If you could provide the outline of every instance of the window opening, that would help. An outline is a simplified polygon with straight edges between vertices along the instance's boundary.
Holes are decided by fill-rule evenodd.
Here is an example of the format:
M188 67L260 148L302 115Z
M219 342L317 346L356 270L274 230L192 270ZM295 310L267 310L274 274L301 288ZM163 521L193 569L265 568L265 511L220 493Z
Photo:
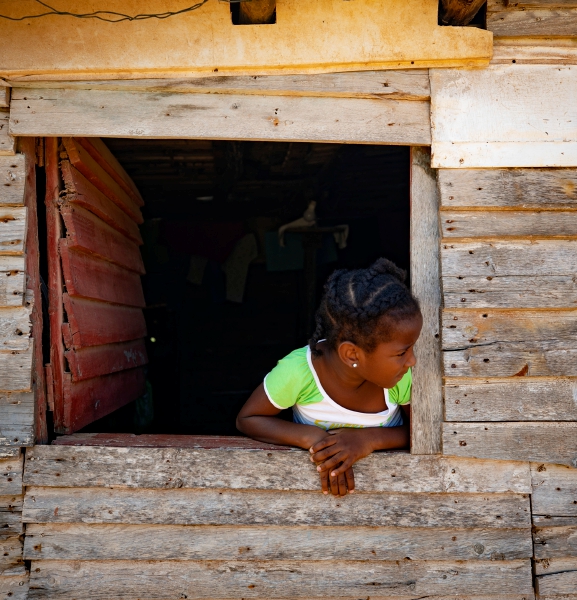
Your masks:
M410 148L397 146L225 141L107 139L105 143L135 183L144 200L141 249L146 273L142 278L145 301L147 367L145 396L84 427L83 432L209 435L238 435L234 420L243 403L281 357L306 344L311 331L312 306L316 308L326 277L337 268L366 267L381 255L391 259L403 269L409 270L409 196ZM285 248L279 244L278 228L302 217L314 201L318 232L314 237L303 230L285 232ZM350 228L345 247L340 248L334 235L343 224Z

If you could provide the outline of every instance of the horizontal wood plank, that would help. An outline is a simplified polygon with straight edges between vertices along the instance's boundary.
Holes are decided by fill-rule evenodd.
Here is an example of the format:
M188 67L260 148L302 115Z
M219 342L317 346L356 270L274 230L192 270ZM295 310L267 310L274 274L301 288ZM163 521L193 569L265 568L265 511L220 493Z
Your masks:
M8 207L0 205L0 253L5 254L23 254L25 247L25 241L27 229L27 207Z
M0 537L3 539L20 536L24 531L22 518L22 514L19 510L13 509L5 509L0 506Z
M203 525L290 525L398 527L521 528L530 526L529 496L514 494L428 494L360 493L341 498L328 497L319 492L237 491L223 490L155 489L59 488L33 487L28 488L24 503L23 520L28 523L81 523Z
M31 328L30 315L31 312L29 307L20 306L18 307L0 307L0 351L20 351L28 349L32 345L30 337Z
M443 453L448 455L508 460L540 461L567 465L577 467L577 422L563 423L500 423L484 422L482 423L444 423L443 428ZM540 514L535 508L534 513Z
M0 458L10 458L14 457L19 456L20 452L21 452L21 448L17 447L13 447L3 446L0 445Z
M510 560L532 557L531 537L527 529L464 529L392 527L377 528L367 527L325 527L193 526L49 524L28 524L25 543L25 559L30 560L247 560L360 560L365 561L402 560Z
M5 496L18 495L22 494L23 458L21 454L19 457L0 460L0 496Z
M33 392L0 393L0 437L6 437L7 433L11 438L17 437L21 440L25 440L24 445L28 445L34 438L34 424L35 400ZM11 450L12 456L5 456L5 458L10 458L19 454L18 450L3 447L0 452L0 458L4 458L2 451L7 453ZM14 436L14 431L20 432Z
M521 65L528 64L571 65L577 64L577 48L565 45L561 42L558 46L544 45L552 42L541 42L541 40L534 40L534 45L528 45L522 42L518 45L510 45L510 38L505 45L495 44L493 57L490 64L517 64Z
M295 449L282 452L261 450L169 448L62 446L34 446L27 454L25 480L27 485L83 487L179 488L196 488L264 490L319 490L318 476L307 452ZM528 463L503 462L451 459L435 456L412 456L406 453L374 453L355 464L356 489L360 491L391 492L502 492L531 493Z
M544 559L568 557L577 557L577 525L573 526L556 526L546 527L534 526L534 531L533 536L534 544L535 558L540 560Z
M0 597L3 600L28 600L29 588L29 577L28 573L11 576L4 576L0 577Z
M547 596L562 596L563 600L567 600L565 594L574 594L577 589L577 559L573 563L573 570L547 575L538 576L535 580L535 588L540 597Z
M140 274L145 274L144 267L140 251L137 245L90 212L78 206L67 205L62 207L61 212L66 228L68 247L72 249L77 249L112 262Z
M84 348L77 350L70 350L65 352L73 382L92 378L142 366L148 363L148 359L144 339Z
M25 255L18 256L16 255L0 255L0 306L14 307L15 306L23 306L25 295L26 280L25 273Z
M577 571L577 558L570 556L556 558L535 560L535 575L542 575L559 573L567 571Z
M558 209L577 208L577 168L555 169L540 168L522 169L494 169L442 169L438 171L438 177L442 208L470 207L475 208L515 208L540 209L553 208Z
M76 296L137 307L145 307L145 302L141 280L138 274L91 255L69 249L67 241L63 239L59 245L62 264L62 269L67 293L71 296Z
M23 544L18 535L4 539L0 539L0 576L7 574L17 568L24 566L22 555L23 549Z
M24 206L24 187L26 174L25 167L25 158L24 154L17 154L13 156L0 156L0 205Z
M83 176L137 223L143 223L142 213L134 200L102 166L89 152L72 138L64 137L62 140L71 163Z
M487 309L483 310L444 310L442 318L443 323L442 336L444 355L445 375L455 377L567 376L577 376L577 311L547 311L519 311Z
M445 420L450 421L479 421L577 421L577 405L575 401L577 394L577 379L569 378L543 378L519 377L514 380L493 378L473 380L448 378L445 382Z
M577 470L566 466L537 463L531 465L532 484L533 492L532 500L533 514L538 515L545 515L555 517L577 517Z
M5 109L0 109L0 155L7 155L11 156L15 154L15 142L13 137L9 133L9 110ZM2 97L2 89L0 86L0 100Z
M76 81L61 82L48 80L29 82L19 81L17 87L23 89L27 88L48 89L61 88L72 89L135 92L170 93L245 94L334 97L353 98L384 98L414 100L427 100L430 96L430 89L428 69L412 69L410 70L387 70L334 73L302 74L275 76L221 76L190 78L151 79Z
M489 12L508 11L515 11L530 8L541 8L545 9L560 8L577 8L577 0L515 0L512 2L509 0L488 0L487 5L487 9Z
M328 98L250 95L142 93L86 90L51 90L49 100L43 90L26 89L19 92L15 88L11 108L11 131L16 135L84 136L154 138L236 139L400 144L405 145L427 145L431 143L429 102L349 98Z
M113 228L122 233L139 245L143 243L138 226L135 221L115 204L71 165L69 161L63 160L60 164L62 176L65 184L66 193L63 199L66 203L80 206L95 214Z
M568 8L535 9L503 11L487 14L487 29L496 36L503 37L511 36L515 37L528 36L577 36L577 8Z
M510 593L532 593L530 560L489 562L483 561L450 562L408 561L369 563L358 561L267 561L260 563L249 561L198 561L176 562L112 561L92 562L43 561L33 562L31 572L31 597L71 599L78 597L78 590L82 589L85 596L96 600L114 598L135 599L197 598L278 598L282 596L297 598L325 598L332 595L337 596L363 595L370 589L392 596L407 596L415 598L427 595Z
M443 238L488 238L492 237L509 238L546 237L550 238L561 237L577 237L577 211L529 211L502 210L484 211L444 210L440 216Z
M72 383L70 374L64 374L64 392L69 401L65 407L64 415L55 417L55 426L57 433L72 433L101 418L141 396L145 391L145 373L143 368L137 368Z
M70 340L72 347L76 349L112 343L128 341L138 339L146 336L146 323L141 309L132 307L122 306L81 298L73 297L64 294L64 304L68 318L70 330L70 339L65 335L65 342L70 349Z
M32 367L33 345L30 342L29 349L21 351L4 351L0 352L0 393L4 391L30 391L32 383ZM0 445L8 444L12 446L14 431L10 428L4 428L3 432L0 436ZM16 442L21 441L18 436ZM27 443L19 445L29 445Z

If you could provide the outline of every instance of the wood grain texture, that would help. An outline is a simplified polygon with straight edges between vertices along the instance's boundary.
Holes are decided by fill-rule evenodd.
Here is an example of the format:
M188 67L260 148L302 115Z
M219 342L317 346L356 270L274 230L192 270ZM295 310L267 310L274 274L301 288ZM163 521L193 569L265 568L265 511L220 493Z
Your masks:
M441 425L443 418L442 377L441 370L441 348L439 331L440 319L441 295L439 271L439 246L438 197L435 172L430 169L430 151L425 148L412 148L411 181L411 254L412 292L419 301L423 318L423 327L421 335L415 347L415 355L417 359L412 395L411 436L411 452L415 454L440 454L441 444Z
M157 93L175 94L182 93L281 95L319 97L366 98L386 98L404 100L427 100L431 97L428 70L424 69L412 69L410 70L388 70L330 73L321 73L313 75L301 74L274 76L217 76L192 78L186 77L180 78L116 80L76 81L61 82L48 80L31 82L19 81L17 86L22 90L27 88L50 89L65 87L69 89Z
M445 376L462 377L559 376L577 376L577 346L574 341L577 331L577 311L564 310L522 311L486 309L482 310L443 310L443 343Z
M266 525L371 526L482 528L521 528L530 526L529 496L525 494L428 494L362 493L340 498L327 497L319 492L238 491L224 490L155 489L53 488L31 486L27 491L23 511L23 522L42 523L81 523L203 525Z
M76 382L73 382L70 374L64 374L64 395L66 399L62 421L56 428L57 433L66 434L72 433L82 428L88 424L108 414L141 396L145 391L145 373L142 367L128 370Z
M571 209L577 208L577 169L517 168L504 169L494 168L492 169L439 169L438 176L441 204L442 208L454 208L461 207L484 208Z
M184 594L190 598L277 598L283 595L296 598L325 598L330 595L345 596L355 593L362 595L369 589L375 589L390 596L421 597L425 595L509 593L532 593L530 560L493 562L449 562L410 561L367 563L360 561L335 561L328 564L324 561L267 561L260 563L249 561L226 561L149 562L111 561L93 562L39 561L32 564L31 581L32 597L72 599L78 597L78 589L93 600L114 598L135 599L156 599L177 598Z
M109 261L140 274L145 274L144 267L140 251L137 245L90 212L78 206L67 205L62 207L60 211L66 228L68 247L72 249L77 249Z
M32 342L27 350L17 351L4 351L0 352L0 392L6 391L10 392L15 391L30 391L32 383L31 378L33 354L33 346ZM3 445L5 442L5 438L0 440ZM13 431L9 428L8 431Z
M5 255L0 255L0 306L10 307L21 306L24 304L26 281L25 272L25 256Z
M566 466L539 463L531 465L531 470L533 494L532 498L533 514L538 515L546 515L552 517L577 517L577 472L572 468ZM570 525L568 522L562 525Z
M577 468L577 422L561 423L500 423L484 422L482 423L445 423L443 427L443 453L449 455L507 460L538 461L569 465ZM536 515L541 513L534 509Z
M511 560L532 557L531 537L527 529L464 529L392 527L377 528L367 527L310 527L242 526L228 527L194 526L47 524L29 524L26 531L25 548L25 560L238 560L358 560L367 561L400 560Z
M503 37L511 36L515 37L528 36L577 36L577 8L566 8L560 9L531 9L515 11L504 11L487 14L487 29L496 36Z
M496 12L505 10L510 11L515 11L530 8L541 8L545 9L560 8L577 8L577 0L515 0L512 2L509 0L488 0L487 5L487 10L490 12Z
M138 226L135 221L115 204L71 165L69 161L63 160L60 164L62 175L66 188L65 202L85 208L100 218L113 228L122 233L139 245L143 243Z
M14 440L15 437L21 442L23 446L31 446L34 442L34 428L35 398L33 392L0 393L0 445L6 440ZM8 449L2 448L3 452ZM0 457L3 457L1 451ZM15 453L17 449L13 449ZM5 458L12 458L8 456Z
M80 298L71 297L64 293L64 303L70 326L70 339L65 335L65 342L68 348L72 347L76 349L87 347L138 339L146 336L146 326L142 310L138 308L116 305Z
M18 495L22 495L23 459L22 455L18 456L18 457L0 460L0 496Z
M29 586L29 579L28 572L24 574L9 576L4 576L0 577L0 598L3 600L28 600Z
M577 237L577 211L517 211L513 210L483 211L444 210L440 216L443 238L485 238L496 237L500 238L519 237L546 237L550 238L561 237Z
M560 573L566 571L577 571L577 558L570 556L548 559L535 560L535 574L540 575Z
M26 485L81 487L192 488L267 490L319 490L318 476L307 452L297 449L282 451L223 449L111 447L91 446L64 446L52 445L35 447L28 451L25 476ZM529 467L527 463L450 459L438 456L414 456L404 453L379 453L370 455L356 464L355 477L357 490L364 491L408 493L474 492L497 493L502 492L531 493Z
M577 49L573 47L562 44L555 46L547 45L539 40L534 40L534 45L527 45L524 43L517 45L510 45L510 38L506 46L497 44L494 47L494 53L490 64L538 64L561 65L573 65L577 64Z
M4 539L0 539L0 576L7 574L17 568L24 566L22 555L23 549L23 542L16 536L15 536Z
M535 558L540 560L544 559L570 557L577 557L577 526L554 526L546 527L534 527L533 535Z
M33 344L30 337L31 329L31 311L29 306L20 306L18 307L0 307L0 351L4 352L9 351L19 351L26 350Z
M472 380L450 378L445 380L445 420L450 421L568 421L577 421L577 378L543 378L519 377L514 380L493 378Z
M130 196L120 184L109 173L110 169L107 170L102 167L102 161L96 161L91 153L87 152L85 148L79 144L72 138L64 137L62 141L69 159L71 163L83 176L137 223L142 223L143 219L141 211L131 195Z
M66 351L65 356L68 362L73 382L84 380L142 366L148 363L148 359L144 339L131 341Z
M535 580L535 589L540 596L563 596L565 600L565 594L574 594L577 589L577 561L574 564L574 570L548 575L538 576Z
M493 65L486 69L473 70L431 69L432 149L433 153L432 166L438 168L559 167L575 166L577 162L577 105L574 101L577 71L569 66L527 65ZM566 110L566 106L575 106L575 110ZM476 114L476 119L470 119L470 114Z
M72 90L51 90L49 101L44 91L25 89L26 102L14 101L11 110L11 130L14 135L35 135L36 131L44 135L162 138L233 139L368 143L386 143L408 145L427 145L431 144L429 103L425 101L408 101L348 98L329 98L249 95L197 94L175 95L171 94ZM13 98L22 97L16 91Z
M27 228L27 211L26 207L8 207L4 206L0 208L0 252L3 254L23 254L25 245Z
M63 272L67 293L71 296L76 296L94 299L113 303L139 307L145 307L145 301L140 276L133 272L91 255L69 249L67 241L63 239L60 244L60 251Z
M24 206L24 189L26 176L25 157L23 154L17 154L13 156L0 156L0 205Z
M9 111L6 109L0 109L0 155L7 155L11 156L15 154L15 142L13 137L9 133ZM2 89L0 86L0 99L2 96Z

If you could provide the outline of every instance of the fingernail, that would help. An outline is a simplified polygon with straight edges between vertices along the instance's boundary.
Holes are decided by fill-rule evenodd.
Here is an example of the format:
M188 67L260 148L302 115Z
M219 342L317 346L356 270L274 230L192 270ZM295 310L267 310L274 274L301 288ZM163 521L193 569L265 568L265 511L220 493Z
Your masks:
M331 475L331 476L336 477L337 476L336 472L332 472Z
M352 494L354 493L354 490L349 490L349 493Z
M317 467L317 471L320 472L322 471L321 467Z
M328 491L323 491L323 494L327 495L328 493Z
M313 453L313 449L312 446L309 450L310 453Z

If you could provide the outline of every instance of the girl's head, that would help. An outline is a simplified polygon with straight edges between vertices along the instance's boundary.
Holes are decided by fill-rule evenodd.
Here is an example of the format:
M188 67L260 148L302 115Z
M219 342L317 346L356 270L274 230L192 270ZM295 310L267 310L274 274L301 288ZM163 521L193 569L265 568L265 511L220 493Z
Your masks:
M415 362L413 346L419 336L422 325L422 318L418 303L404 283L406 274L389 260L380 258L368 269L338 270L331 275L326 283L322 300L316 315L316 329L309 343L312 352L317 356L323 352L316 347L319 340L324 339L330 349L336 351L343 362L364 378L382 387L392 388Z

